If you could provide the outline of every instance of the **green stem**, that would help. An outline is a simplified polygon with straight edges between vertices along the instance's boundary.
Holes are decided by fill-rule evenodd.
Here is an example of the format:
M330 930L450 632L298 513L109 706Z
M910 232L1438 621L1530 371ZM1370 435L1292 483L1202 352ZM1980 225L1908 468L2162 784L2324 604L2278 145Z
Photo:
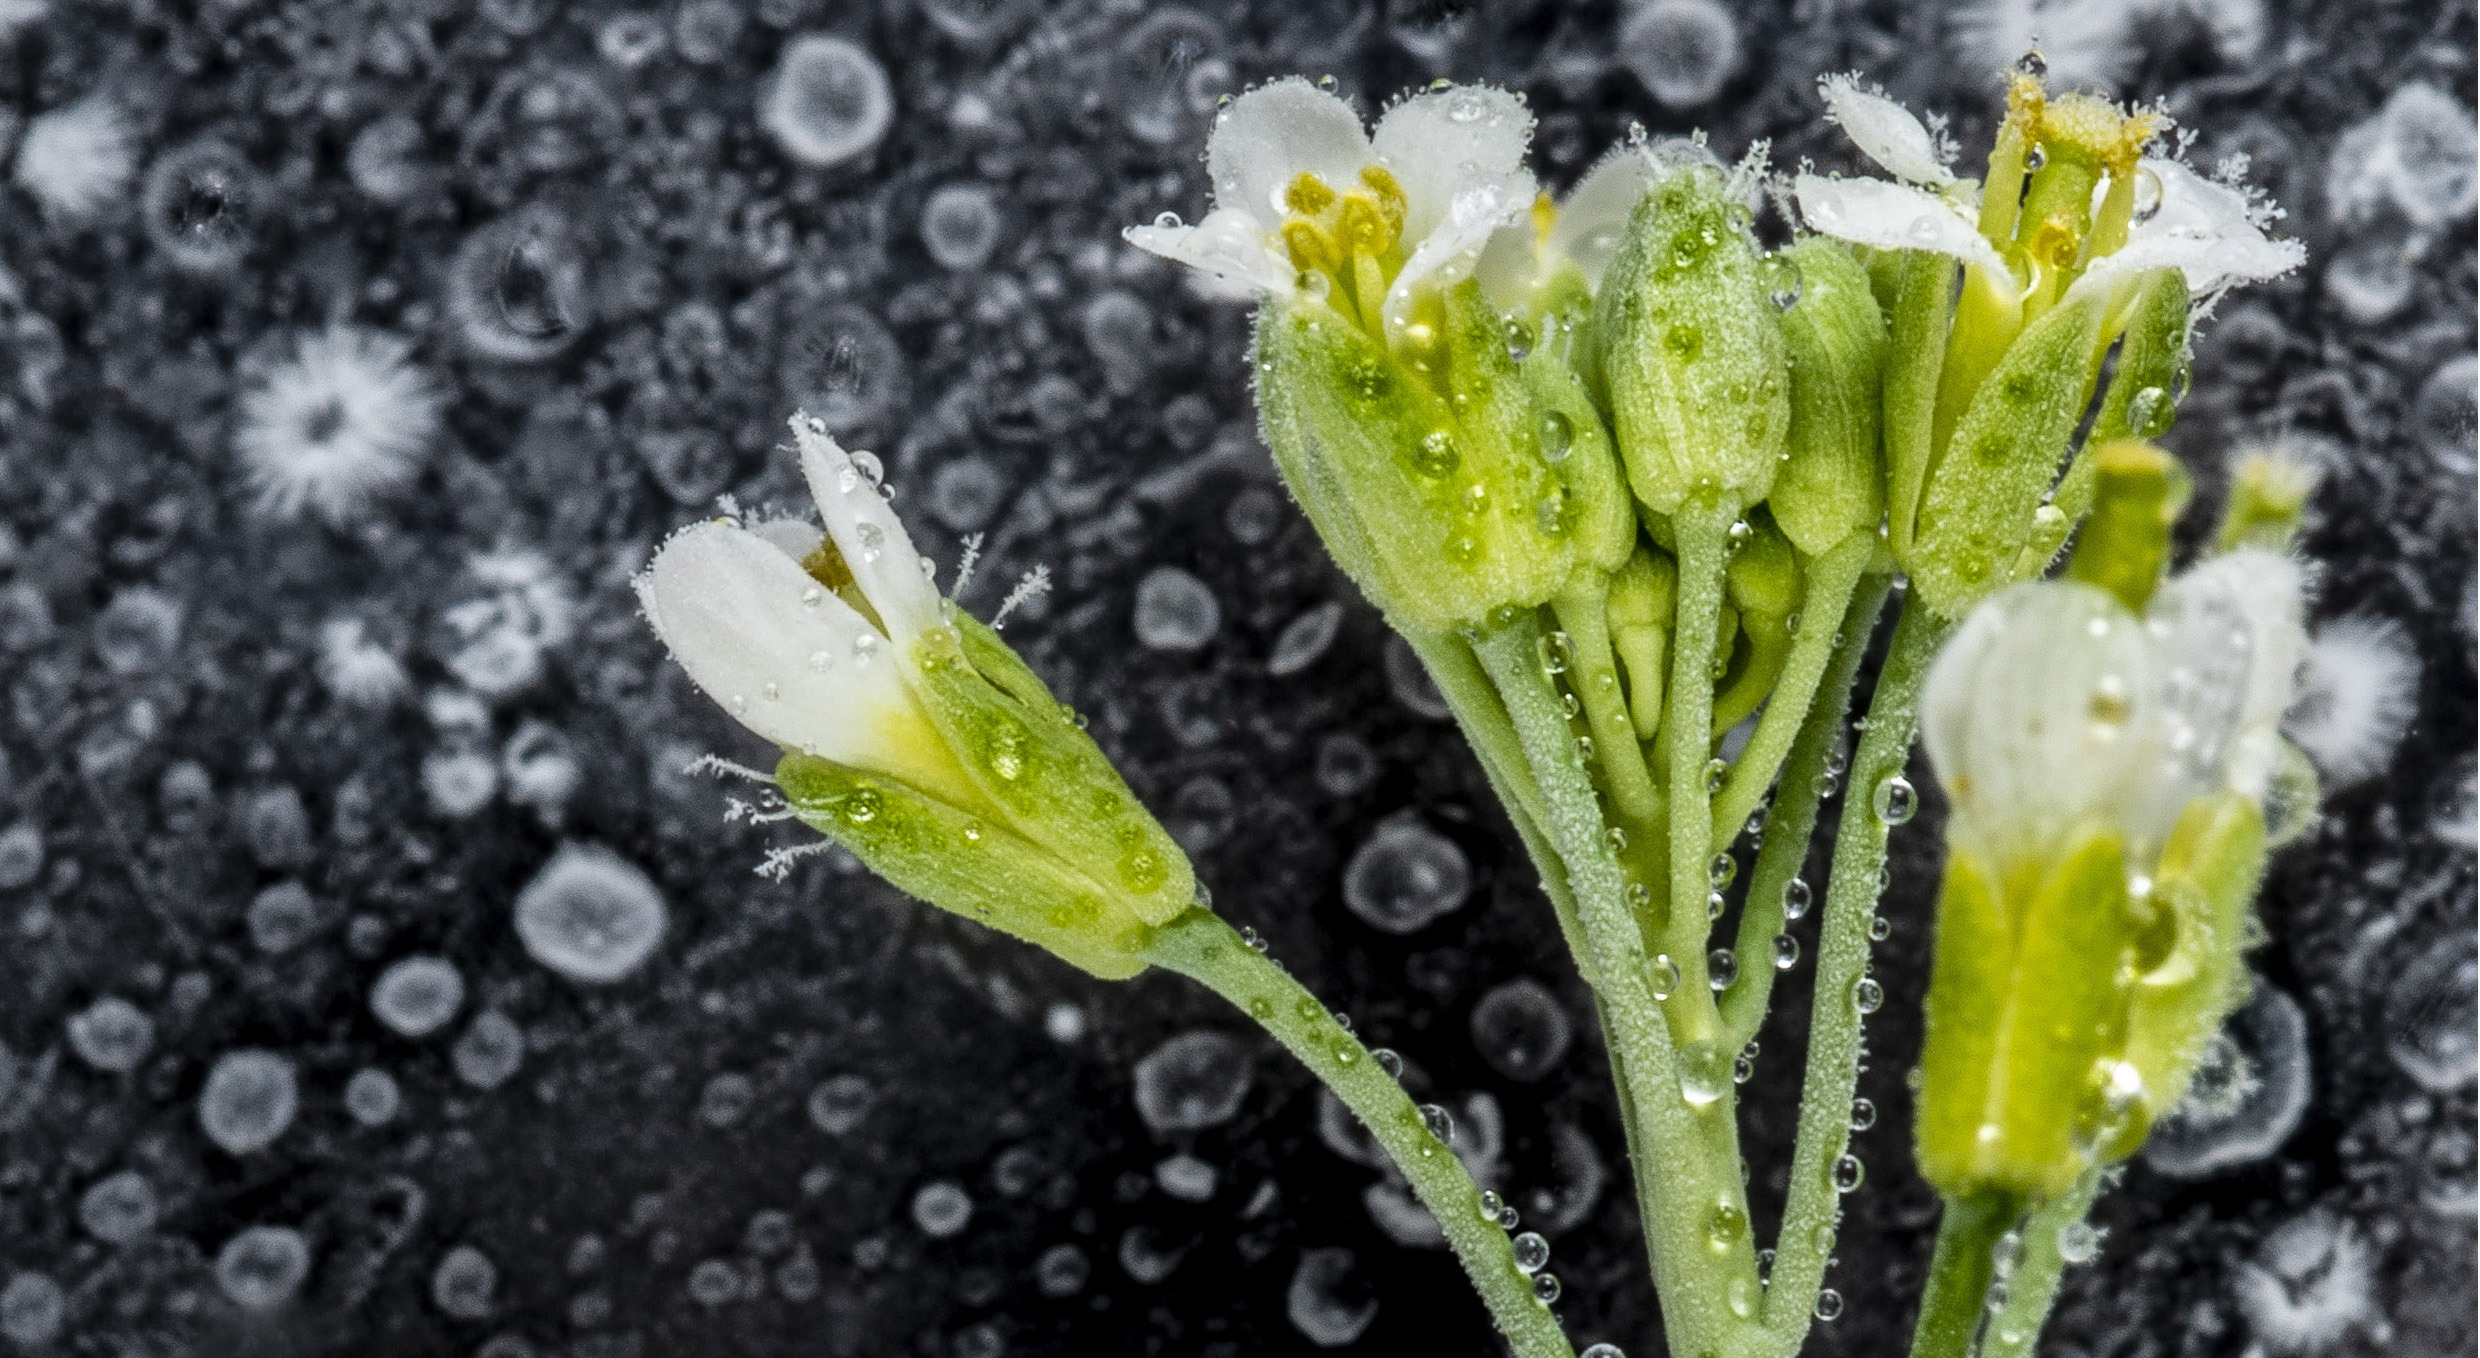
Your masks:
M1740 1332L1734 1305L1754 1311L1755 1273L1735 1133L1730 1121L1727 1065L1717 1086L1683 1076L1660 1003L1654 996L1644 941L1624 896L1625 879L1608 841L1598 797L1576 750L1564 710L1535 651L1539 629L1521 620L1492 628L1475 641L1475 653L1499 692L1542 793L1549 839L1565 864L1593 961L1623 1097L1632 1101L1643 1146L1637 1169L1661 1176L1644 1223L1672 1351L1686 1355L1728 1351Z
M2023 1223L2020 1260L2008 1278L2006 1300L1990 1317L1981 1350L1982 1358L2029 1358L2053 1305L2066 1262L2060 1247L2060 1232L2082 1224L2110 1171L2096 1170L2086 1172L2066 1194L2033 1212Z
M1781 1354L1794 1353L1809 1328L1840 1211L1836 1166L1848 1146L1859 1064L1863 1053L1862 1018L1854 994L1867 969L1889 827L1873 810L1874 789L1904 771L1913 737L1919 690L1948 626L1915 601L1906 601L1877 682L1858 752L1851 763L1821 925L1808 1051L1789 1189L1765 1311L1765 1323Z
M1371 1132L1438 1223L1499 1329L1519 1358L1572 1358L1573 1350L1548 1308L1534 1298L1530 1279L1517 1268L1507 1234L1482 1214L1479 1188L1447 1145L1429 1131L1420 1111L1403 1089L1306 989L1280 967L1248 945L1225 921L1205 910L1189 910L1158 929L1144 954L1149 962L1197 980L1249 1014L1327 1086Z
M1680 980L1666 1009L1680 1047L1713 1040L1719 1028L1710 988L1705 948L1710 929L1711 862L1713 857L1712 799L1707 770L1712 748L1713 669L1728 556L1728 530L1738 515L1737 507L1710 501L1682 503L1672 520L1678 551L1678 588L1672 644L1672 675L1662 738L1667 742L1670 826L1670 909L1664 949L1678 969Z
M1755 1036L1768 1010L1776 970L1773 939L1785 930L1784 890L1805 867L1822 797L1827 761L1839 745L1848 716L1853 686L1891 583L1890 575L1866 575L1839 619L1839 637L1809 712L1790 748L1774 807L1769 815L1742 908L1736 946L1743 963L1739 980L1722 997L1723 1043L1740 1048Z
M1912 1346L1910 1358L1971 1358L1985 1313L1989 1286L1995 1270L1994 1250L2021 1217L2022 1203L2010 1195L1994 1193L1946 1200Z
M1569 675L1593 736L1614 811L1631 834L1646 833L1655 823L1662 809L1621 691L1605 613L1609 582L1607 575L1583 572L1553 599L1553 612L1570 641Z
M1771 785L1809 712L1835 649L1835 638L1849 632L1839 624L1865 567L1879 548L1875 533L1864 529L1811 562L1799 616L1802 626L1754 731L1714 806L1711 837L1716 845L1730 844Z

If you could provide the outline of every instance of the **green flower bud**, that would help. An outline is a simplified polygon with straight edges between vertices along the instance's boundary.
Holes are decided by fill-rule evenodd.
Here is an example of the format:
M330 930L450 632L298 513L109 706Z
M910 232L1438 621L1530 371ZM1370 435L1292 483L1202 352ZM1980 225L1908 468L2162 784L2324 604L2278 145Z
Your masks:
M2318 469L2278 445L2241 456L2234 470L2224 513L2214 539L2215 551L2227 552L2250 546L2278 552L2287 550L2300 527L2308 501L2320 479Z
M2079 538L2068 576L2107 590L2130 610L2142 612L2159 584L2168 561L2171 529L2187 503L2192 481L2176 458L2149 444L2123 440L2096 448L2088 457L2096 479L2096 502Z
M1801 600L1804 573L1792 544L1761 507L1748 515L1752 531L1726 566L1726 594L1746 645L1740 649L1715 700L1711 721L1715 730L1727 730L1762 704L1780 676L1794 643L1789 623Z
M1667 673L1667 646L1675 608L1678 571L1673 557L1660 549L1640 546L1610 580L1606 609L1612 647L1625 670L1628 684L1628 701L1637 737L1642 741L1652 741L1660 730Z
M1790 419L1784 340L1752 246L1716 172L1702 167L1669 175L1656 184L1634 209L1624 243L1603 278L1594 317L1618 442L1635 494L1654 510L1668 515L1692 495L1743 506L1763 500L1774 479Z
M1574 566L1579 523L1599 507L1572 492L1546 459L1531 389L1508 352L1502 322L1468 282L1446 292L1427 326L1434 339L1407 362L1319 300L1267 298L1257 331L1259 404L1265 435L1288 482L1341 564L1400 627L1436 631L1468 625L1505 606L1534 606L1548 599ZM1578 436L1574 415L1563 414L1570 443Z
M2089 295L2068 300L2026 327L1970 401L1945 449L1928 467L1911 544L1897 553L1922 601L1940 616L1958 618L1974 603L2008 581L2015 559L2032 535L2034 514L2054 478L2094 386L2106 307L2103 297Z
M915 897L1040 946L1103 979L1124 979L1145 970L1138 955L1156 923L1137 914L1123 897L1099 887L1060 859L1000 823L939 800L900 782L795 752L785 755L774 772L787 803L803 822L852 851L875 873Z
M1784 458L1767 498L1774 520L1803 555L1822 556L1855 530L1875 530L1885 512L1884 473L1879 447L1886 327L1867 273L1840 241L1812 235L1786 252L1801 278L1798 300L1780 319L1787 357L1791 413Z
M1526 356L1521 371L1537 423L1536 438L1542 455L1565 491L1563 512L1570 524L1577 564L1606 573L1618 569L1633 551L1637 534L1635 509L1611 439L1584 382L1569 362L1574 332L1571 324L1553 316L1545 322L1546 332Z
M2190 1084L2206 1048L2229 1014L2246 999L2247 975L2240 962L2252 930L2251 908L2268 849L2264 817L2253 800L2223 791L2195 799L2180 816L2151 875L2149 891L2134 901L2138 968L2130 1004L2124 1060L2141 1083L2147 1126L2177 1104ZM2103 1147L2104 1159L2122 1158L2137 1146Z

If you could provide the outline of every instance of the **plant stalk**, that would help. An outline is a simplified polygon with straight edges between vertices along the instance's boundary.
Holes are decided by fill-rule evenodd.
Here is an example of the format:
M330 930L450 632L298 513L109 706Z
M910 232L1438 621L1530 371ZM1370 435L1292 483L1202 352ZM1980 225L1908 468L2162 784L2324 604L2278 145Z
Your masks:
M1996 1247L2022 1216L2022 1203L2009 1194L1946 1199L1910 1358L1971 1358L1982 1327L1990 1284L1996 1271Z
M1440 1225L1449 1244L1517 1358L1573 1358L1573 1350L1549 1308L1534 1297L1531 1279L1517 1268L1507 1234L1481 1211L1480 1189L1448 1146L1430 1131L1417 1105L1350 1032L1286 971L1248 945L1229 924L1206 910L1190 910L1158 929L1144 954L1149 962L1199 981L1250 1015L1325 1084L1369 1130Z

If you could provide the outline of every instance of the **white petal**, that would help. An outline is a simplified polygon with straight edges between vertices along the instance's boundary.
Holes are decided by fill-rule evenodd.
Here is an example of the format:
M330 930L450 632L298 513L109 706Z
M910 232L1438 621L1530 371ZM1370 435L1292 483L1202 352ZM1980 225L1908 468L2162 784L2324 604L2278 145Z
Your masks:
M1553 251L1575 262L1594 287L1622 244L1631 215L1649 188L1677 168L1656 157L1648 147L1622 144L1600 160L1562 201L1548 241Z
M2126 245L2089 265L2075 286L2079 289L2100 286L2143 270L2174 267L2184 270L2191 295L2200 297L2242 282L2261 281L2289 272L2305 261L2304 247L2297 241L2267 239L2250 214L2248 200L2241 192L2206 179L2176 160L2147 158L2140 162L2139 173L2150 172L2160 185L2159 209L2146 221L2133 225Z
M1518 219L1493 231L1475 263L1474 276L1493 305L1505 311L1527 306L1544 277L1545 264L1544 251L1530 220Z
M695 682L745 726L774 743L849 765L899 774L904 733L921 723L902 674L879 634L858 612L811 579L794 560L764 539L727 523L709 521L688 527L670 537L636 583L641 602L658 635Z
M1862 88L1854 76L1830 75L1820 79L1819 86L1829 119L1839 124L1856 146L1873 161L1905 182L1942 187L1956 180L1940 155L1938 143L1921 121L1902 105L1880 93Z
M1208 166L1216 208L1236 208L1251 214L1269 231L1278 228L1285 217L1281 194L1301 172L1314 173L1339 190L1355 182L1359 169L1370 160L1369 141L1359 117L1345 102L1301 77L1287 77L1245 92L1218 114L1208 142Z
M1288 258L1276 250L1266 228L1255 216L1236 207L1217 208L1195 226L1142 225L1125 228L1122 236L1133 246L1197 270L1207 276L1244 290L1242 295L1251 296L1260 291L1289 291L1298 275Z
M863 596L877 614L899 651L908 653L912 640L943 625L939 594L910 539L873 476L865 475L823 426L796 416L792 423L802 467L826 530Z
M1964 209L1927 190L1880 180L1860 178L1836 179L1803 173L1796 178L1796 192L1803 218L1811 229L1829 236L1878 248L1927 250L1983 266L1999 277L2010 276L2002 257L1978 232L1976 221Z
M2147 611L2147 628L2154 638L2157 681L2161 684L2166 785L2151 814L2161 832L2190 797L2226 786L2261 799L2271 775L2280 721L2292 698L2305 649L2301 570L2288 556L2260 549L2244 549L2203 562L2165 584Z
M1498 179L1521 170L1533 127L1533 116L1517 96L1493 87L1470 84L1422 94L1399 101L1383 115L1372 137L1372 151L1403 187L1408 205L1403 238L1416 244L1448 218L1457 192L1478 178Z
M2154 765L2156 691L2150 679L2150 650L2144 626L2108 593L2073 581L2044 581L2009 588L1978 607L1940 653L1924 686L1920 707L1923 742L1955 806L1955 828L2003 865L2055 850L2062 835L2080 823L2101 817L2114 824Z
M1390 287L1382 309L1390 340L1407 324L1417 292L1426 287L1450 287L1472 275L1482 251L1497 228L1529 207L1536 188L1530 174L1521 173L1477 178L1461 186L1450 201L1445 219L1421 240Z

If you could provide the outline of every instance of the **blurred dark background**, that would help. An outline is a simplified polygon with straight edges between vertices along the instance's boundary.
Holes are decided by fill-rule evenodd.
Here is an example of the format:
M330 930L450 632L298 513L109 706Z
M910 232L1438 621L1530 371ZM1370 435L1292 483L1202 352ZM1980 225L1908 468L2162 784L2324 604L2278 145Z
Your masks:
M2061 82L2165 104L2207 170L2240 155L2312 250L2307 270L2218 306L2176 432L2208 519L2233 450L2278 441L2328 469L2312 533L2323 631L2296 734L2328 772L2326 819L2279 860L2264 899L2263 979L2210 1092L2108 1200L2043 1351L2086 1358L2474 1351L2473 7L2465 0L1974 0L1973 4L1338 0L1185 6L1016 0L327 0L0 4L0 1093L0 1351L75 1354L728 1355L1495 1352L1465 1281L1306 1078L1236 1016L1172 977L1109 986L900 898L829 856L775 885L750 870L797 829L725 822L727 788L682 772L699 753L765 758L659 654L626 585L663 533L713 505L803 507L779 423L798 404L884 457L913 531L950 580L962 535L985 534L976 611L1037 565L1056 581L1008 630L1192 851L1223 910L1457 1112L1459 1150L1550 1239L1571 1335L1662 1352L1590 1005L1479 774L1427 691L1283 496L1255 436L1242 358L1248 319L1119 242L1121 225L1205 208L1200 152L1217 97L1277 73L1331 74L1365 110L1437 76L1505 82L1531 99L1544 181L1562 187L1634 124L1857 170L1812 92L1817 74L1859 68L1985 147L2003 69L2037 33ZM1936 1216L1905 1144L1937 838L1933 813L1898 836L1865 1092L1880 1109L1830 1280L1846 1304L1810 1352L1900 1353ZM1779 1207L1808 994L1806 966L1788 972L1744 1104L1761 1230Z

